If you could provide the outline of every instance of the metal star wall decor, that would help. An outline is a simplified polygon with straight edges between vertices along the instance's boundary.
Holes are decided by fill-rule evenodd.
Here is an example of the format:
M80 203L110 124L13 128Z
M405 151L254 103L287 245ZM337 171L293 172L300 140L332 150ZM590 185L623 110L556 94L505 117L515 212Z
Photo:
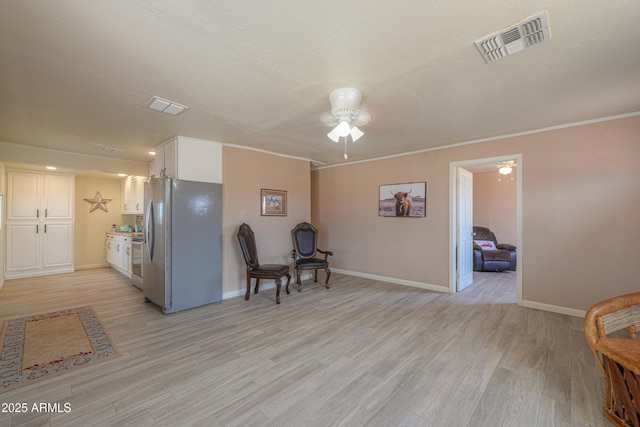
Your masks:
M106 212L108 212L106 204L112 201L112 199L103 199L99 191L97 191L95 197L92 199L88 199L86 198L83 200L91 204L90 213L96 210L96 209L100 209Z

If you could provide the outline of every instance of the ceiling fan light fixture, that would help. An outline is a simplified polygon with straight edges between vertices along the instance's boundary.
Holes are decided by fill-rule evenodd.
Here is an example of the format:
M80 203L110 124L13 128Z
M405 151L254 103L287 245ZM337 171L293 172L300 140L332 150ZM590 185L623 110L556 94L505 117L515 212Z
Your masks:
M327 135L331 140L337 143L339 142L340 136L336 125Z
M351 130L350 124L346 120L342 120L338 125L333 128L331 132L327 136L333 141L338 143L341 137L345 137L349 135Z
M354 126L353 125L350 132L351 138L352 136L352 141L356 141L365 134L362 132L358 127Z
M334 128L326 135L333 141L338 143L342 140L345 144L344 149L344 158L348 160L347 146L350 135L352 143L361 138L365 134L357 126L365 125L371 120L371 115L367 112L360 109L360 103L362 99L362 95L359 89L344 87L331 92L329 98L331 106L331 112L322 114L320 120L325 124Z
M344 120L342 120L336 127L335 129L338 133L340 137L345 137L349 135L351 128L350 130L350 125L348 121Z
M499 173L502 175L508 175L512 173L512 167L507 165L508 166L504 166L500 168L499 169Z

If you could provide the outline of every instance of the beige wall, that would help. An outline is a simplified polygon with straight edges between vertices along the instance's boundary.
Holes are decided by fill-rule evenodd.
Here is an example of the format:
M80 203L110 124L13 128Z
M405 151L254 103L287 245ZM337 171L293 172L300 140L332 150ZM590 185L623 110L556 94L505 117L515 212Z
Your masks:
M223 292L226 297L243 294L246 288L245 264L236 235L239 226L244 222L250 225L255 234L260 263L271 263L290 264L290 253L292 246L290 231L297 223L310 220L310 166L308 161L282 157L240 148L223 146ZM288 207L288 216L269 217L260 215L260 192L262 188L287 191Z
M76 176L75 199L74 254L74 264L76 269L106 266L106 260L105 233L111 230L112 224L121 225L123 220L120 208L121 204L121 180ZM92 205L84 201L85 198L93 199L98 191L104 199L113 199L106 205L108 212L99 209L89 212Z
M634 268L640 256L640 227L636 225L640 204L640 117L619 119L376 161L317 170L312 172L313 204L312 219L323 231L321 245L335 252L331 265L337 268L434 285L446 290L449 282L449 163L454 162L522 153L522 239L519 266L522 270L522 297L527 302L583 310L599 300L639 289ZM377 194L379 184L427 180L427 217L422 219L382 218L377 216Z
M495 233L499 243L508 243L515 244L517 240L516 207L517 209L516 167L510 176L502 177L499 182L497 170L489 172L473 173L473 225L488 227Z

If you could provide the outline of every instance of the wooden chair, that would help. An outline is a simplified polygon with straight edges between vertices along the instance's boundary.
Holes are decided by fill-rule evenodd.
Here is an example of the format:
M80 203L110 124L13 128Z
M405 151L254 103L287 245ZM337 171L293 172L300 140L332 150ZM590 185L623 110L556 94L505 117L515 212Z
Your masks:
M254 293L258 294L259 288L259 282L261 278L268 279L274 279L276 287L276 303L280 304L280 293L282 277L287 277L286 294L290 294L289 286L291 277L288 265L280 264L266 264L260 265L258 257L254 234L249 225L242 223L237 234L246 264L247 288L245 296L245 300L249 300L250 296L251 282L251 278L256 278Z
M596 359L601 372L605 380L605 390L603 410L605 416L618 426L640 426L640 340L637 340L637 334L640 328L640 292L615 297L593 305L587 312L584 322L586 339ZM630 338L609 337L610 334L625 329L628 333Z
M301 272L304 270L315 270L314 282L317 282L317 271L321 269L325 270L326 276L325 285L326 289L330 289L329 280L331 273L327 259L328 256L333 256L333 252L329 251L324 251L317 248L317 237L318 233L315 227L309 223L303 222L291 230L294 248L292 252L292 256L295 260L295 275L298 291L300 292L302 287L301 280ZM316 258L317 252L324 254L324 259Z

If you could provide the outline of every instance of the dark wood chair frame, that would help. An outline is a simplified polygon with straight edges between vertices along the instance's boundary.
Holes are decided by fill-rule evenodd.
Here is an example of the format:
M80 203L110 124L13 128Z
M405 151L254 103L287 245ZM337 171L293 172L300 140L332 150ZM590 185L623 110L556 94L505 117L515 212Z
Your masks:
M331 274L327 257L333 255L333 251L325 251L317 248L318 233L316 228L312 225L306 222L302 222L293 229L291 231L294 247L292 255L295 261L295 277L299 293L302 289L301 276L302 270L314 270L314 282L317 282L317 273L319 269L323 269L326 273L325 288L330 289L329 281ZM302 243L301 240L304 236L312 235L312 241ZM321 259L316 257L317 253L323 254L325 258Z
M254 293L258 294L260 279L274 279L276 288L276 303L280 305L280 292L283 277L287 276L286 293L290 294L289 288L291 277L289 266L284 264L266 264L260 265L255 242L255 236L249 224L243 223L240 227L237 234L246 264L247 290L246 288L245 300L249 300L251 291L251 279L256 278Z

